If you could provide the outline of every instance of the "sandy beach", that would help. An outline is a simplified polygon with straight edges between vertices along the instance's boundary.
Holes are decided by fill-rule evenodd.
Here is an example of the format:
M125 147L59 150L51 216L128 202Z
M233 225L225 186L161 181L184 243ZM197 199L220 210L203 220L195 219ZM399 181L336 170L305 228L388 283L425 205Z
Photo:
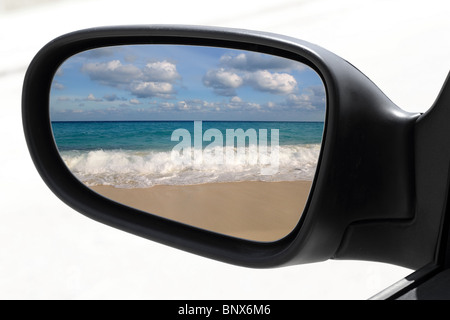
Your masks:
M106 197L126 205L180 222L216 232L250 240L261 241L275 241L287 235L297 224L306 202L311 186L311 181L267 182L259 182L248 181L244 182L213 183L194 185L162 185L145 188L127 189L108 186L96 186L91 188L98 193Z

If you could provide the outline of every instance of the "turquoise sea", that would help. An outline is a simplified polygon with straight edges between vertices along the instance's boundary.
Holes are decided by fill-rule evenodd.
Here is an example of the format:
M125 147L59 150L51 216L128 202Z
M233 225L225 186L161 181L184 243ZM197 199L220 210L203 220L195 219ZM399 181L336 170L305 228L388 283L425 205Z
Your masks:
M68 167L80 180L88 185L111 185L124 188L147 187L159 184L193 184L213 182L246 181L252 180L275 181L312 180L319 156L324 124L323 122L259 122L229 121L205 121L201 122L185 121L117 121L99 122L51 122L55 141L63 159ZM204 151L214 144L214 154L225 154L227 134L239 130L256 133L256 140L247 137L245 145L238 144L238 139L234 139L235 143L233 147L236 154L240 151L246 152L246 158L234 161L224 161L220 163L212 161L192 162L174 161L173 149L180 149L181 143L198 147L200 140ZM268 165L258 153L265 140L270 154L272 145L279 145L276 161L276 172L269 174L262 174L262 167ZM212 139L206 139L205 133L216 133ZM199 127L202 133L199 141ZM252 144L259 147L252 150ZM174 133L184 133L183 137ZM255 155L250 153L255 150Z

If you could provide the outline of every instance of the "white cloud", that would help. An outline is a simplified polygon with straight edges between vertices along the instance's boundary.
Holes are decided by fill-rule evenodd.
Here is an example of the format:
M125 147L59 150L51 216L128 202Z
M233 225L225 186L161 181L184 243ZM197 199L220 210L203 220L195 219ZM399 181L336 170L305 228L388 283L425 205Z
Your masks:
M177 109L181 111L186 110L184 111L189 110L191 109L191 108L187 102L185 101L179 101L177 104Z
M142 78L142 71L134 65L124 65L118 60L112 60L112 61L100 63L88 63L82 66L82 71L85 73L91 78L91 80L97 81L104 85L115 87L125 86L132 82Z
M161 82L167 82L172 83L181 77L177 71L176 65L165 60L164 61L160 61L147 64L143 70L143 74L146 81Z
M284 106L290 108L310 110L324 110L326 103L326 97L325 90L323 86L315 86L311 87L305 88L301 94L289 94L286 99Z
M158 107L163 109L166 110L172 110L175 106L175 104L173 103L167 102L163 102L159 104Z
M235 96L235 89L241 86L245 81L237 74L233 72L228 71L223 68L214 70L209 70L204 77L203 80L204 85L208 87L212 87L215 91L217 93L221 95L230 96Z
M286 105L290 107L292 107L306 109L310 110L315 108L312 104L309 96L305 94L295 95L297 94L291 94L287 97L286 101Z
M118 60L112 60L112 61L100 63L88 63L82 66L82 71L88 75L91 79L104 85L122 89L128 91L139 98L152 97L168 97L175 92L173 84L181 78L177 71L175 64L165 61L161 61L149 63L141 69L131 64L124 65ZM108 95L105 99L112 101L120 99L115 95Z
M137 99L130 99L130 104L135 105L139 105L142 103Z
M294 92L297 88L297 82L293 76L289 74L285 73L271 73L266 70L250 73L246 76L246 80L257 90L270 92L276 94L288 94Z
M87 98L86 97L85 101L98 102L102 101L102 99L98 98L95 97L94 94L90 93L92 94L89 94Z
M65 86L62 84L56 81L55 80L52 84L52 87L57 90L61 90L65 89Z
M240 110L238 111L262 110L262 106L259 103L244 101L238 97L233 97L230 101L226 106L227 109L236 110L234 111Z
M248 52L244 53L240 53L236 55L231 54L227 54L223 55L220 59L220 64L228 69L244 71L248 71L252 72L264 70L283 71L302 70L305 68L304 64L289 59L267 54L252 52Z
M156 96L161 97L168 97L174 93L173 85L169 83L165 82L135 82L131 84L130 89L131 93L141 98L154 97Z
M235 55L227 54L222 56L219 63L222 68L209 70L203 78L203 82L205 86L213 88L215 93L224 96L236 96L236 89L246 85L251 86L258 91L268 92L274 94L287 94L294 93L297 89L297 81L292 75L286 72L273 72L276 71L286 71L299 70L305 68L303 64L295 61L275 56L249 52Z
M238 103L242 102L242 99L240 97L236 96L235 96L233 97L232 97L230 101L233 103Z
M229 54L227 54L223 55L220 59L220 63L225 66L233 68L242 69L246 69L247 62L247 58L246 54L242 53L234 56Z

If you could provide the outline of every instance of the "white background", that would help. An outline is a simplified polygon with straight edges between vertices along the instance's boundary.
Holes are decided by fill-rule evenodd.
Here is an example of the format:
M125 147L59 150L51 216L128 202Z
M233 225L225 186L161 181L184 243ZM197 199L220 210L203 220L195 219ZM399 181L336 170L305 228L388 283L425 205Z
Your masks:
M411 273L412 270L386 264L356 261L335 261L265 270L256 270L233 266L203 258L152 242L100 224L72 210L53 195L39 177L29 157L21 126L21 87L26 67L36 52L49 41L62 34L83 28L106 25L141 24L190 24L223 26L275 32L299 38L319 45L347 59L369 77L398 105L408 111L424 112L432 105L450 68L450 6L448 1L382 0L277 0L177 1L55 0L0 0L0 261L0 299L366 299Z

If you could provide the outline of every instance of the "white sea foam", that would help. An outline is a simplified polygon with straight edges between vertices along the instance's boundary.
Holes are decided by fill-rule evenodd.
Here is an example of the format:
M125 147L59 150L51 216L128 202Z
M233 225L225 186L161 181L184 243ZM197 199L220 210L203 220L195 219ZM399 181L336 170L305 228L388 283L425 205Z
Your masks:
M236 158L232 162L226 159L222 162L210 161L205 157L200 163L195 161L185 162L175 160L171 151L132 151L120 150L66 151L61 153L64 161L70 170L83 182L90 186L99 185L111 185L121 188L137 188L163 184L170 185L184 185L214 182L249 181L280 181L309 180L313 179L320 151L320 144L310 145L288 145L279 147L277 172L273 174L261 174L271 162L255 152L249 152L247 147L244 160ZM215 149L210 151L226 154L224 150Z

